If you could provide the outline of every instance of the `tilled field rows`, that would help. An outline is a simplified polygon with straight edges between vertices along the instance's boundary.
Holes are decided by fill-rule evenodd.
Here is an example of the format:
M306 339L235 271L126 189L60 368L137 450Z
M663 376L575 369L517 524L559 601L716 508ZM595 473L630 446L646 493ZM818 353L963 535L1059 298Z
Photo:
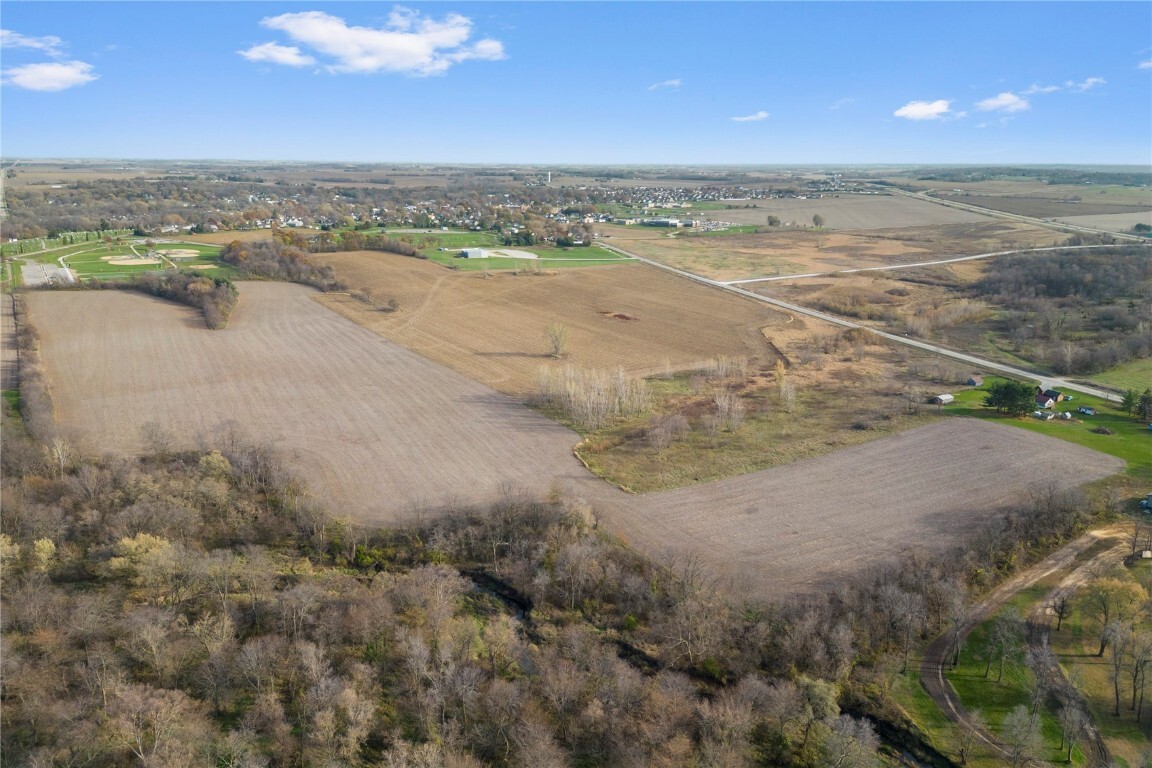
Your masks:
M315 302L312 291L284 284L246 283L229 329L208 332L195 311L130 292L30 294L31 309L42 335L42 356L50 374L59 423L79 432L98 449L131 452L142 448L141 427L157 420L188 447L217 442L221 423L234 420L254 439L272 444L295 458L295 466L321 497L331 499L336 511L358 519L392 520L415 505L437 506L447 498L489 499L505 481L542 493L555 478L582 468L570 452L579 436L503 396L338 317Z
M32 318L41 331L43 359L52 383L59 421L102 450L130 452L141 449L140 428L149 421L161 421L185 446L211 445L222 421L235 420L254 436L290 453L299 472L333 512L365 522L400 522L452 500L481 503L495 496L504 481L541 495L554 487L592 503L610 530L654 556L670 549L695 552L714 569L764 595L783 596L822 587L915 545L941 552L967 538L1002 505L1037 482L1081 483L1122 470L1121 460L1023 430L976 421L948 420L807 461L700 486L633 497L590 475L570 453L577 436L506 397L346 321L318 304L310 290L281 284L245 283L229 330L207 331L194 311L134 293L112 292L30 294ZM1068 468L1055 475L1044 468Z

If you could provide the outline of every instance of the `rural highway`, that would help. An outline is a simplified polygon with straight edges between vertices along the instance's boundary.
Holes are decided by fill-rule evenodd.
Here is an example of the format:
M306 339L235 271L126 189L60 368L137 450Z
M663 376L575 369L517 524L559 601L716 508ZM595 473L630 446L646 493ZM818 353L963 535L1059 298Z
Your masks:
M992 217L1005 219L1033 225L1049 229L1077 234L1107 235L1120 240L1148 243L1148 239L1141 236L1110 231L1079 225L1040 219L1019 214L1010 213L931 196L928 190L921 192L909 192L895 187L876 187L888 193L908 197L922 201Z
M1104 248L1114 248L1116 245L1084 245L1080 246L1057 246L1026 249L1017 249L993 252L921 262L872 267L854 268L813 273L795 274L725 281L724 285L737 285L802 278L809 278L835 274L846 274L876 271L889 271L922 267L985 259L997 256L1019 253L1029 253L1062 250Z
M967 363L985 372L993 371L1028 380L1039 380L1045 388L1066 389L1090 395L1113 402L1122 401L1119 395L1096 388L1076 383L1066 379L1002 364L901 335L882 331L833 315L755 293L730 282L717 281L646 258L600 241L601 246L619 254L705 285L727 291L798 314L807 316L847 328L860 329L873 333L894 343L916 348Z

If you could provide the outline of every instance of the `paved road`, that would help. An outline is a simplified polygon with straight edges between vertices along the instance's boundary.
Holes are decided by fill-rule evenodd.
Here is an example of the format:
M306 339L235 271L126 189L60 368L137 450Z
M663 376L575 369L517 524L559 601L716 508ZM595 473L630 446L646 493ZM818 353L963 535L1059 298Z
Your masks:
M1024 253L1077 249L1110 248L1117 247L1114 245L1087 245L1083 246L1061 246L1001 251L922 262L871 267L845 269L813 273L784 275L768 277L743 279L723 282L727 285L737 285L753 283L793 279L818 277L834 274L844 274L877 271L888 271L955 263L990 258L996 256Z
M758 294L736 285L714 280L672 267L621 249L617 246L601 243L602 247L699 283L724 290L798 314L811 317L843 327L866 330L892 342L920 349L967 363L982 371L993 371L1028 380L1039 380L1044 387L1080 392L1113 402L1121 402L1121 397L1116 394L1036 371L1006 365L905 336L885 332L833 315Z
M24 286L33 288L55 284L74 283L76 279L67 267L61 267L36 262L30 259L24 259L24 264L20 267Z
M916 193L885 186L880 188L889 193L903 196L935 204L985 215L1029 224L1053 230L1078 234L1106 235L1118 239L1148 244L1148 239L1140 236L1085 226L1045 220L1033 217L1005 212L945 199L934 197L928 194L931 190Z

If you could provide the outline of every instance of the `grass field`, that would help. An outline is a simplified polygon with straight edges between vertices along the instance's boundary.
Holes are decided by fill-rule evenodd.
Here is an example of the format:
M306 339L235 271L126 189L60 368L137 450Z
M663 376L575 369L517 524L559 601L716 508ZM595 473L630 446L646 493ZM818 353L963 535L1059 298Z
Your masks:
M1076 602L1071 616L1064 621L1060 632L1051 632L1052 646L1068 676L1078 681L1078 686L1087 699L1094 719L1100 726L1112 752L1134 766L1138 755L1152 744L1152 707L1146 707L1139 723L1128 708L1130 702L1128 686L1122 687L1121 716L1114 715L1114 691L1109 677L1111 651L1107 651L1104 658L1096 656L1099 639L1099 626L1086 617L1080 604ZM1131 567L1121 567L1106 575L1147 585L1152 572L1152 563L1140 560ZM1149 625L1145 618L1140 629L1148 631Z
M1085 377L1089 381L1123 390L1132 389L1140 392L1152 386L1152 357L1127 363L1104 372L1089 375Z
M997 681L999 660L993 658L988 677L985 673L988 667L986 646L995 618L993 617L975 627L967 639L961 652L959 665L946 673L947 678L969 711L980 710L991 730L1006 742L1002 727L1005 716L1019 705L1030 706L1030 691L1035 687L1034 676L1024 663L1022 648L1013 653L1005 665L1003 678ZM1065 764L1066 753L1059 750L1060 730L1056 712L1047 707L1040 709L1045 748L1040 755L1041 759ZM1004 610L1024 614L1032 604L1041 599L1054 584L1042 581L1018 593ZM1073 753L1073 765L1084 765L1084 756L1077 748Z
M142 243L134 241L130 243L105 245L89 248L65 257L65 263L81 280L121 278L143 273L175 269L190 269L200 271L212 276L232 276L236 273L232 267L220 264L217 257L221 248L217 246L189 243L157 242L152 246L153 256L149 257L149 248Z

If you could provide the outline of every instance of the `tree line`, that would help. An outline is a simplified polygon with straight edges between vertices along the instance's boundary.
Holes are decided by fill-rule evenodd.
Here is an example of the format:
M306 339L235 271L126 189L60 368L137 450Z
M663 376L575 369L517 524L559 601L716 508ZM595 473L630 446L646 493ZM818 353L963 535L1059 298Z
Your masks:
M1152 263L1141 246L1119 246L1105 249L1056 251L1046 253L1002 255L988 260L983 278L973 285L973 295L1004 308L996 322L999 332L1031 359L1044 362L1061 374L1090 373L1105 370L1129 361L1152 356Z

